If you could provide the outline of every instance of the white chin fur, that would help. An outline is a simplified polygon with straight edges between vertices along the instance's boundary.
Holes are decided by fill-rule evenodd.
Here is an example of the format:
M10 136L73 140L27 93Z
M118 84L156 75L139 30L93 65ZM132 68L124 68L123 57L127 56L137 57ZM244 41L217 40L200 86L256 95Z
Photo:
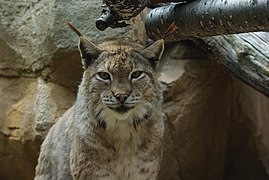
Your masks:
M120 113L113 111L115 118L121 121L125 120L129 120L127 121L134 119L132 118L136 118L140 119L144 117L144 116L147 112L145 108L137 106L138 107L136 107L133 109L132 109L125 113Z
M114 112L114 114L115 118L121 121L124 120L126 120L130 119L132 113L131 112L132 110L127 111L129 112L124 113L120 113Z
M108 128L112 128L117 126L117 122L132 122L133 118L140 119L142 119L147 113L147 112L146 108L138 106L133 109L132 109L125 113L119 113L113 110L106 108L108 109L103 110L102 114L102 118L105 119L106 119L106 123L108 127Z

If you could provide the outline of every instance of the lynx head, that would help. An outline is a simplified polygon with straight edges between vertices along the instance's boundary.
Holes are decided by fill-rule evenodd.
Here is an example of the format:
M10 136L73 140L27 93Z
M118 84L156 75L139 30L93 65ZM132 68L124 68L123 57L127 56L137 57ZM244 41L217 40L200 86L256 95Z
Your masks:
M82 82L80 86L79 93L80 99L83 98L98 124L105 128L109 128L119 122L126 121L131 125L135 126L142 122L151 114L161 110L162 92L159 83L155 74L155 68L163 52L164 46L163 40L159 40L147 47L122 41L110 40L98 45L96 45L83 36L80 36L79 48L84 69L85 69Z

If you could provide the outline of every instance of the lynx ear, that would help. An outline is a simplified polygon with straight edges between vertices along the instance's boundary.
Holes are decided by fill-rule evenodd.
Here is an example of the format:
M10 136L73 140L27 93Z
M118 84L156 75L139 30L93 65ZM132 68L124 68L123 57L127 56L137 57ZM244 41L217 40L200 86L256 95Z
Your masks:
M90 41L85 37L84 36L80 36L79 47L79 49L83 65L85 69L90 65L91 65L96 58L100 55L101 51L95 44Z
M93 43L90 41L78 31L78 29L74 27L72 23L70 21L66 21L67 25L69 26L71 30L75 32L79 37L80 38L79 45L78 45L81 57L83 66L85 69L90 65L91 65L95 58L96 59L98 57L101 52L99 48Z
M165 40L161 39L154 42L154 43L147 47L142 51L142 55L147 59L148 59L154 69L155 69L163 53L164 49L164 41Z

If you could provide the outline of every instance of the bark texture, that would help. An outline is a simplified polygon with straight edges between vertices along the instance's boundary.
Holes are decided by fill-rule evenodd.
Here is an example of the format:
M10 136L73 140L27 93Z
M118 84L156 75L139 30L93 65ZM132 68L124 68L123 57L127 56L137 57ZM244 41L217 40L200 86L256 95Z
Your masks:
M250 85L268 97L269 97L269 33L261 32L257 32L255 33L251 33L225 36L221 36L202 38L202 41L206 42L206 47L211 53L212 58L217 60L231 71L234 75Z
M175 21L178 27L178 28L166 41L176 41L182 39L191 38L189 39L200 37L205 44L205 48L212 52L213 58L217 57L220 63L225 65L233 74L267 96L269 96L269 39L268 33L262 32L258 33L242 34L225 36L213 36L215 35L220 35L254 31L269 31L269 3L265 0L258 1L242 0L215 0L210 2L206 0L202 0L187 4L181 4L158 8L151 11L145 23L147 33L151 38L156 39L162 38L170 24ZM214 37L204 37L206 36L212 36Z
M201 0L190 3L184 4L175 4L168 6L160 7L155 9L150 12L145 22L146 31L149 37L156 40L162 38L168 28L173 21L179 27L167 41L174 41L182 39L187 39L195 37L201 37L248 32L261 31L269 31L269 4L267 0L212 0L211 1L205 0Z
M187 2L183 0L127 0L123 1L119 0L103 0L103 1L111 10L117 14L118 18L117 20L129 20L139 14L145 7L159 3L166 2L164 3L171 2ZM189 1L191 0L186 0Z
M127 0L123 1L119 0L104 0L102 1L106 4L103 7L102 11L102 15L100 17L96 22L96 26L99 30L103 31L107 28L109 27L114 28L126 27L127 26L126 22L122 22L122 20L129 20L134 17L138 15L141 11L143 11L145 7L153 5L154 6L158 5L158 3L166 2L164 3L172 2L185 3L193 1L194 0Z

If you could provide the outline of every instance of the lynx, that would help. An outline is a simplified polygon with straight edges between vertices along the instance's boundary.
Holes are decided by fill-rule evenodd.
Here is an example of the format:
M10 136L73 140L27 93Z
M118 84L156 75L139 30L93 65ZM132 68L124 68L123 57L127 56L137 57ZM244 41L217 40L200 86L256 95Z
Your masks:
M162 154L162 143L164 132L164 125L161 105L162 103L162 92L160 84L157 79L155 71L156 66L163 52L164 46L164 41L160 39L147 47L132 43L116 40L109 40L98 45L96 45L90 41L83 35L70 25L75 32L79 35L79 49L84 70L82 81L79 87L76 103L60 118L50 130L42 145L37 167L36 172L35 180L67 180L71 179L92 180L102 179L113 180L149 180L157 178Z

